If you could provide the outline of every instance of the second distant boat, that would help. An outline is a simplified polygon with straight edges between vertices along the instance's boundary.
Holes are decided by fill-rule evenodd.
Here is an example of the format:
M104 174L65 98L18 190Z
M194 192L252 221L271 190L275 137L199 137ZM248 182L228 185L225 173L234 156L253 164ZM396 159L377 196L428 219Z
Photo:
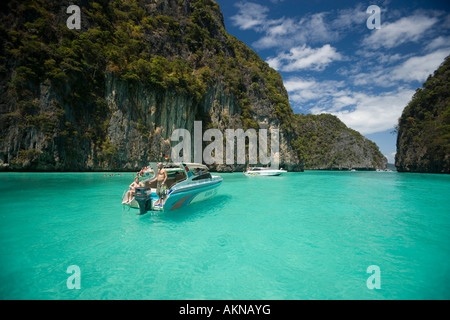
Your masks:
M278 176L288 171L281 169L274 169L262 167L251 167L244 171L244 175L249 176Z

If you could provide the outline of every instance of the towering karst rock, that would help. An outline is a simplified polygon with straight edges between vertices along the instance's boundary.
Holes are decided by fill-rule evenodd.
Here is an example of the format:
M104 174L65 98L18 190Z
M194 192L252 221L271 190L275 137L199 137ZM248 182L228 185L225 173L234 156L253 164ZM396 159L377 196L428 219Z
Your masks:
M305 126L289 105L288 96L280 75L243 43L226 32L222 14L218 4L211 0L193 0L77 1L35 0L7 2L0 14L0 168L4 170L68 170L73 171L96 170L134 170L170 152L172 132L176 129L187 129L192 133L195 120L202 121L203 131L211 128L280 129L280 165L290 170L303 170L305 156L312 152L302 140ZM345 164L339 162L341 158L321 159L319 167L354 167L355 162L369 168L384 167L383 157L376 146L371 145L369 153L363 150L365 161L344 159ZM65 11L72 3L81 7L81 30L69 29L65 22L70 15ZM355 148L354 141L363 141L363 136L346 139L342 134L337 136L342 150ZM214 167L218 170L240 170L242 166L223 166ZM315 168L312 156L308 156L310 167Z
M443 64L427 79L422 88L418 89L410 102L405 108L399 120L398 129L396 161L397 171L406 172L441 173L450 173L450 57L447 57Z

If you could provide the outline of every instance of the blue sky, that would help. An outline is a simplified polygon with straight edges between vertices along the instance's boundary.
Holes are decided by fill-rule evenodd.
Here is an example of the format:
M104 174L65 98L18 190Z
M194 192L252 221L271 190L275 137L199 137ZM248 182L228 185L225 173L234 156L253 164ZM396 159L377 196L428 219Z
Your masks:
M450 1L406 1L394 0L362 2L358 1L292 0L217 0L223 13L227 31L245 43L282 75L294 113L330 113L336 115L349 127L357 130L377 144L390 163L394 163L396 136L392 132L403 109L411 99L415 91L450 53ZM380 29L368 29L367 21L371 14L366 11L370 5L377 5L380 9Z

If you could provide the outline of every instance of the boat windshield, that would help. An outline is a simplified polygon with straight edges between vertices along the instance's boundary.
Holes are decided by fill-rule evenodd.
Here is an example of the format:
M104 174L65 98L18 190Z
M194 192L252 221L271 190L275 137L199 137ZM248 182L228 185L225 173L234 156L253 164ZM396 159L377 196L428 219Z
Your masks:
M207 166L202 164L186 164L189 170L194 176L195 177L191 180L200 180L207 179L211 178L211 175Z
M199 175L204 173L208 173L209 171L208 167L206 165L198 164L187 164L188 167L191 172L195 175Z
M166 171L167 175L166 184L167 188L171 188L174 185L186 179L186 174L183 168L179 164L173 163L163 163L163 167ZM158 172L158 167L156 162L151 162L149 166L150 169L147 171L147 175L143 177L144 186L152 188L156 188L157 184L157 180L155 178L155 172Z

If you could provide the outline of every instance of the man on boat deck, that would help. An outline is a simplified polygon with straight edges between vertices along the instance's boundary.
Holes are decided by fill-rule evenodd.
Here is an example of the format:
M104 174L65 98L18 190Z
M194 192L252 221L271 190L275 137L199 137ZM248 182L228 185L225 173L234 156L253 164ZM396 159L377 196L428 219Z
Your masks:
M164 170L162 163L158 163L158 171L155 178L157 180L157 184L156 193L159 198L158 201L155 202L155 206L162 206L162 199L163 201L165 183L167 179L167 172L165 168Z

